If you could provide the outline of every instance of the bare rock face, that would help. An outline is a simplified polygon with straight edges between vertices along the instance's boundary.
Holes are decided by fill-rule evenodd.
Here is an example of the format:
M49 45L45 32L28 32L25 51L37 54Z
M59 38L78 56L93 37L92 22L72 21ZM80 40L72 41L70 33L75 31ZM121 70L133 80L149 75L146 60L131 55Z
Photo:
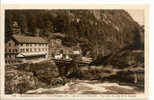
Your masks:
M126 11L122 10L81 10L77 11L72 10L64 12L63 18L61 17L57 17L58 20L62 19L65 22L61 23L64 27L58 31L60 31L66 35L66 39L63 39L63 44L67 46L75 45L72 43L80 43L80 46L83 52L83 55L85 55L90 51L89 55L93 57L94 58L100 55L101 56L107 56L124 48L139 49L143 47L143 38L144 34L141 30L141 26L136 22L132 19L132 18ZM61 26L56 26L59 27Z
M6 66L5 83L5 92L6 94L19 93L21 94L24 93L29 90L40 88L44 88L49 86L51 82L51 80L53 80L59 76L59 72L57 68L54 64L49 63L45 62L47 63L30 64L22 64L15 66Z

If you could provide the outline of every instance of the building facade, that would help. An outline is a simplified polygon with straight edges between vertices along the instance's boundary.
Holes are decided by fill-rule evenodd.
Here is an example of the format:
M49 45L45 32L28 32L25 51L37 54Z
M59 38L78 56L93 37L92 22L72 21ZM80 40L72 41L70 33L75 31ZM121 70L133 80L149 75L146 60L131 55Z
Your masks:
M48 58L48 42L44 39L43 38L38 36L38 37L27 36L21 35L13 35L9 41L5 44L5 63L6 65L13 64L24 63L28 62L32 62L44 60Z

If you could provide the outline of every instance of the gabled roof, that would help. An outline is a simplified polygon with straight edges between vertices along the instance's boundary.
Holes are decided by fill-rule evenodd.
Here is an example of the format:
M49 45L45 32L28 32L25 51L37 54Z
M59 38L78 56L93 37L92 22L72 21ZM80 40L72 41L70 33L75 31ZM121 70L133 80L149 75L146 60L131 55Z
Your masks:
M12 35L13 39L16 39L14 40L20 43L48 43L46 40L41 37L37 37L39 36L35 37L31 36L17 35L13 35L13 37Z

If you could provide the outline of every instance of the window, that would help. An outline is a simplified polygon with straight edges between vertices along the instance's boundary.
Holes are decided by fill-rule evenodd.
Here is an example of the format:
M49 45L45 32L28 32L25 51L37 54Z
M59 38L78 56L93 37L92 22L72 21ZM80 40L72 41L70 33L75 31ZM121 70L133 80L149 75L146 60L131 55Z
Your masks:
M29 49L27 47L26 52L29 52Z
M9 49L9 52L11 52L11 49Z
M16 49L14 49L14 53L16 53Z
M19 44L22 46L23 46L23 44Z
M15 52L18 52L17 48L16 50L15 48Z
M34 49L35 53L37 50L35 47Z
M40 51L41 51L40 47L39 50Z
M12 59L13 58L16 56L12 55Z
M22 49L23 52L25 52L25 49Z
M22 52L22 49L20 49L20 52Z
M9 55L5 54L5 58L9 57L7 56Z
M32 48L30 48L30 52L32 52Z
M30 46L32 44L28 44L25 46Z

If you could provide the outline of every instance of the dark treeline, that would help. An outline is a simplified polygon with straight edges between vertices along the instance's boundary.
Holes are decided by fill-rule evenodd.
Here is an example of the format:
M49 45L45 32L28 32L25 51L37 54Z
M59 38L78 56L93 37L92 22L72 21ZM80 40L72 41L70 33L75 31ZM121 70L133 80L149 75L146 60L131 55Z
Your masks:
M90 51L90 55L97 57L97 55L107 56L113 52L115 52L122 48L125 48L129 46L134 49L139 49L143 48L143 33L141 30L141 26L133 20L127 12L123 10L6 10L5 15L5 29L6 41L8 40L13 33L11 31L13 22L16 21L19 25L21 29L22 34L34 36L36 35L38 30L39 30L40 36L44 37L45 38L50 39L49 36L53 33L57 33L65 34L66 38L63 39L63 44L69 46L74 42L75 43L80 43L84 56L89 51ZM66 44L69 43L70 41L70 44Z

